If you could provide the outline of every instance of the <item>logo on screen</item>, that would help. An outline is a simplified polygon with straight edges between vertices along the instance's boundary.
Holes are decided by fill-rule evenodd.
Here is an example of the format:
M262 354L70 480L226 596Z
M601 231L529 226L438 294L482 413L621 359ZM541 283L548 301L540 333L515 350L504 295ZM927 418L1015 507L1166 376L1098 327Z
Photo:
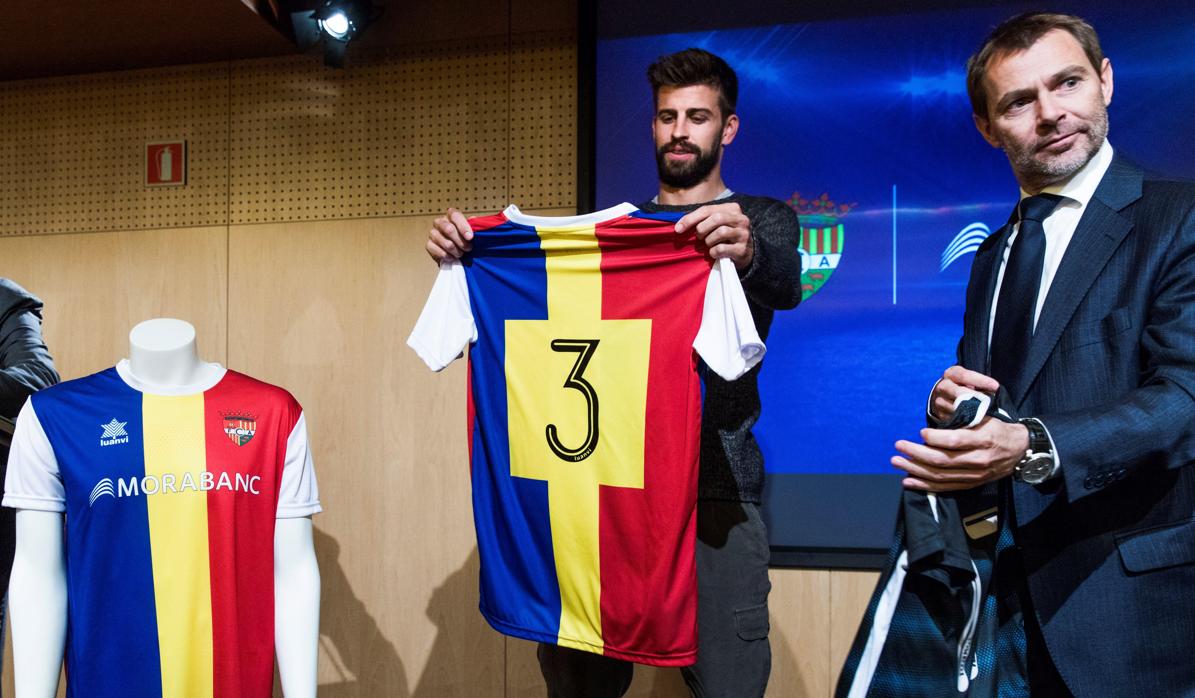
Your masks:
M841 262L845 238L845 232L842 220L857 203L841 204L830 199L828 193L824 193L819 197L810 199L803 196L797 190L786 203L799 215L801 230L799 249L801 261L802 302L822 289Z
M987 225L981 222L973 222L966 226L954 237L941 254L940 267L940 273L944 271L958 259L968 254L973 254L990 234L991 230Z

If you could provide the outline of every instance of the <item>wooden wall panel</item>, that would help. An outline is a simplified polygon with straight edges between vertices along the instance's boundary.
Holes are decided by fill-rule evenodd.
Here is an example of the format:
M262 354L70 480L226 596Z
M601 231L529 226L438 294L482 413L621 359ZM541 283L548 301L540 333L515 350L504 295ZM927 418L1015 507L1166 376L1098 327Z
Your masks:
M509 141L510 155L510 193L522 208L548 208L574 206L576 194L577 92L575 38L537 34L516 37L513 43L510 92L511 108Z
M231 215L233 223L324 219L440 212L452 203L472 209L500 209L505 203L508 172L508 59L506 39L487 41L476 45L438 44L373 58L358 57L350 71L325 68L317 56L238 63L234 69L232 110Z
M320 678L322 696L502 695L504 645L502 637L488 628L476 609L478 561L472 523L464 415L464 367L460 363L433 375L404 344L434 279L435 267L420 249L431 219L411 218L233 227L230 232L230 366L290 389L305 407L325 512L316 517L316 546L324 582Z
M179 317L196 326L198 346L204 359L221 362L225 361L226 333L227 252L225 228L168 229L86 234L0 238L0 256L5 274L45 301L43 333L63 379L82 376L110 366L128 354L128 330L142 320L157 317Z
M216 225L227 222L228 65L204 65L41 80L0 83L0 226L0 235L11 235ZM187 187L144 187L144 153L146 142L180 138L188 140L189 170Z
M768 696L828 696L830 677L827 641L830 634L831 611L830 604L830 572L821 570L772 569L771 576L773 587L768 601L771 618L770 637L773 655L773 666L768 691Z
M879 579L879 572L833 571L831 575L831 615L829 649L831 688L836 683L871 595Z
M505 36L472 42L432 44L355 58L351 71L330 70L312 56L238 63L232 68L231 223L297 221L439 213L451 205L470 210L499 210L513 197L526 209L571 206L575 198L575 51L572 33L522 36L512 44Z

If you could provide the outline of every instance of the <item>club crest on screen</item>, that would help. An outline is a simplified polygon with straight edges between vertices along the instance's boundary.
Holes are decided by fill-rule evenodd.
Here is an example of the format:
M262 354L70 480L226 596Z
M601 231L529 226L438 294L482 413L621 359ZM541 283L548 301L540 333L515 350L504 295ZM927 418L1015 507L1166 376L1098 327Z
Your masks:
M797 190L786 203L799 215L801 231L799 246L801 261L802 302L819 291L830 278L842 259L845 237L842 220L857 203L841 204L830 199L828 193L822 193L820 197L807 199Z

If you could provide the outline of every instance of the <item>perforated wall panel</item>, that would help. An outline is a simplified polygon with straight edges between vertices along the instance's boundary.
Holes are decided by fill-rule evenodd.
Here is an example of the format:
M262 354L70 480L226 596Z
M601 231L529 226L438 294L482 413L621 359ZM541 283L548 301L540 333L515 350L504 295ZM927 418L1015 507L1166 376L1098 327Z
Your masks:
M575 206L576 197L577 79L576 51L571 36L566 43L541 34L513 37L511 56L511 127L510 134L511 176L510 187L511 195L523 208L558 208Z
M228 65L221 64L115 73L43 80L0 83L0 230L0 234L13 235L215 225L227 223ZM188 183L185 187L145 188L143 162L146 141L187 139L190 156Z
M529 210L575 206L576 90L575 37L570 33L541 33L472 40L472 45L437 43L379 54L355 54L346 70L327 69L318 55L6 83L0 85L0 235L84 232L428 214L456 205L472 212L495 211L512 201ZM148 188L143 184L145 142L185 138L188 148L188 182L184 187Z
M478 211L502 207L507 181L508 60L505 37L499 46L462 51L457 47L432 47L373 59L355 57L350 70L336 71L308 58L256 62L234 66L232 113L233 133L231 204L232 223L382 216L437 211L454 204Z

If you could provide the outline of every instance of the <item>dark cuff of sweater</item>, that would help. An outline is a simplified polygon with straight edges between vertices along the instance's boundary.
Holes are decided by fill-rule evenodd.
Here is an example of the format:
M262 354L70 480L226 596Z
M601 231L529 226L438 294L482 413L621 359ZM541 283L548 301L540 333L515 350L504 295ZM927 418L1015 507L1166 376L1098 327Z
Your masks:
M751 245L753 252L751 260L746 269L738 272L740 280L744 284L749 283L754 277L759 275L756 270L760 268L759 258L762 253L761 247L758 243L754 232L751 232Z

